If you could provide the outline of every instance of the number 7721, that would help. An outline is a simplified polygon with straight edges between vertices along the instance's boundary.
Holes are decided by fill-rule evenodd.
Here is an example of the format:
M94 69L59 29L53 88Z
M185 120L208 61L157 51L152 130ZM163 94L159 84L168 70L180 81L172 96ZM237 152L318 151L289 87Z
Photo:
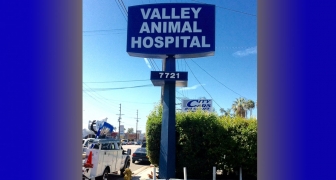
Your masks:
M176 79L178 79L179 77L179 73L175 73L171 72L173 73L168 73L160 72L159 75L160 73L160 78L162 78L169 79L167 78L172 79L178 78Z

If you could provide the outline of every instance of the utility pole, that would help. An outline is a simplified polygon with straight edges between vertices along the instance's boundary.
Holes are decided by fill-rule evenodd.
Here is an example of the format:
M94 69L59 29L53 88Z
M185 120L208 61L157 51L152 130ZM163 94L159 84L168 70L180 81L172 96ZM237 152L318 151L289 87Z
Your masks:
M138 109L137 111L137 118L135 118L136 120L136 141L138 141L138 130L137 132L138 126L138 119L142 119L140 118L138 118Z
M121 114L121 103L119 109L119 114L116 115L119 115L118 122L119 122L118 135L119 140L120 138L120 125L121 119L121 115L125 115L123 114Z

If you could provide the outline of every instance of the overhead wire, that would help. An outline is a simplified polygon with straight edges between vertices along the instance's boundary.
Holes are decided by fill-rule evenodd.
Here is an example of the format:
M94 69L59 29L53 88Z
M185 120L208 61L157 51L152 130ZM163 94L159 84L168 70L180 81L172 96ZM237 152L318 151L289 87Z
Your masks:
M230 11L238 13L247 15L256 17L256 15L254 14L247 13L245 12L232 9L223 7L216 5L214 6L216 7ZM209 4L207 3L195 0L190 0L192 1L201 3L205 4Z
M135 88L144 87L148 87L153 85L151 84L143 85L127 87L111 88L93 88L89 87L86 83L104 83L119 82L123 82L142 81L149 81L147 80L129 80L127 81L114 81L96 82L83 82L84 84L84 86L88 87L85 89L83 89L83 92L92 98L96 101L100 103L102 103L102 101L98 100L96 96L95 98L94 96L89 94L89 92L91 92L95 93L100 96L100 95L95 92L101 91L105 91L122 89ZM127 19L128 15L127 9L123 1L124 0L115 0L116 3L118 7L126 21L127 23ZM95 30L93 31L83 31L84 33L101 32L112 32L115 30ZM149 59L149 61L154 69L158 68L158 67L155 62L151 59ZM107 99L101 96L102 98L102 99L106 100ZM129 108L125 108L125 109L129 109L130 110ZM114 29L116 30L118 29ZM144 102L143 104L145 104Z
M110 88L90 88L90 90L85 90L84 88L84 91L92 92L103 91L117 90L124 89L134 88L145 87L150 87L148 86L152 87L154 85L150 84L148 84L144 85L132 86L126 87Z
M123 1L124 0L120 0L122 4L122 8L123 6L125 13L126 11L127 18L128 16L128 12Z
M107 101L106 100L107 99L102 96L98 94L93 91L92 90L93 94L92 95L89 93L83 90L83 92L99 103L102 104L109 105L117 107L117 105L108 104L110 103ZM88 89L91 89L91 87L90 87L84 83L84 86L87 86ZM103 100L104 100L107 102L100 101ZM105 108L107 107L105 106L101 106ZM100 97L100 98L98 97L99 95ZM98 100L99 98L100 100Z
M179 62L180 60L180 70L182 71L186 71L186 69L183 69L182 61L184 61L180 59ZM181 91L184 97L186 97L186 92L182 87Z
M149 58L147 58L147 59L151 66L153 70L156 70L156 68L153 63L151 59Z
M129 103L146 104L155 104L153 103L146 103L136 102L122 101L118 101L117 105L111 103L111 100L107 99L99 94L94 90L95 89L88 86L88 85L84 83L84 87L85 86L89 89L90 89L93 94L92 95L89 93L84 91L85 95L86 94L96 101L103 107L109 111L114 108L112 108L110 109L103 105L104 104L106 105L115 107L116 109L119 108L119 104L121 104L121 102ZM133 109L129 108L126 106L124 106L123 109L124 110L123 112L128 112L128 114L132 114L129 112L136 112L137 109ZM112 113L116 113L118 112L114 112ZM100 96L100 98L97 97ZM100 101L103 100L105 101ZM117 101L116 99L115 101ZM93 96L94 95L96 96ZM126 111L125 110L126 108Z
M144 81L148 81L151 79L145 79L143 80L131 80L117 81L107 81L93 82L82 82L85 83L108 83L123 82L129 82Z
M126 7L123 1L124 0L118 0L118 3L117 3L120 10L120 12L121 10L123 15L125 14L127 18L128 16L128 12ZM158 70L160 69L152 58L147 58L149 63L150 63L154 70ZM127 19L125 17L125 19L127 23ZM119 7L120 5L122 8ZM117 2L117 0L115 1Z
M219 105L220 109L221 107L214 99L210 94L201 83L197 78L191 69L186 61L185 62L186 64L193 75L196 80L197 80L201 87L205 90L212 100L212 101L216 103L218 107Z
M155 62L153 58L148 58L150 59L153 61L153 65L154 63L156 67L159 71L160 69Z
M101 35L116 34L121 34L126 32L126 29L109 29L105 30L95 30L83 31L83 36L88 36Z
M117 3L120 3L116 0L114 1L116 2L118 7L126 21L127 23L127 16L126 18L127 14L125 17L125 13L124 15L122 8L121 10L120 4Z
M193 62L201 69L211 77L226 88L232 92L240 96L241 97L245 97L235 91L228 87L224 84L218 80L210 74L199 65L193 60L191 61Z

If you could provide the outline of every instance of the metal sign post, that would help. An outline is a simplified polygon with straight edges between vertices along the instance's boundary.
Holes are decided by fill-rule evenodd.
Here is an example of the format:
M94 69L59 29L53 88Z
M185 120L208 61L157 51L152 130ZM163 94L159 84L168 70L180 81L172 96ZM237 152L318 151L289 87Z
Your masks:
M163 111L162 118L161 134L160 153L159 174L160 178L167 179L175 177L175 147L176 143L175 142L175 122L176 124L175 115L175 83L177 82L166 81L164 85ZM166 67L165 72L175 72L176 68L175 57L170 54L166 59Z
M176 63L174 55L169 55L162 61L165 61L163 71L151 71L151 80L154 86L163 86L163 94L162 103L163 107L162 122L161 130L160 153L159 174L160 178L167 179L175 177L175 163L176 159L175 155L176 149L175 135L176 131L175 124L176 126L175 113L176 113L175 106L175 96L176 98L175 90L176 86L183 87L187 87L188 76L188 72L176 72Z

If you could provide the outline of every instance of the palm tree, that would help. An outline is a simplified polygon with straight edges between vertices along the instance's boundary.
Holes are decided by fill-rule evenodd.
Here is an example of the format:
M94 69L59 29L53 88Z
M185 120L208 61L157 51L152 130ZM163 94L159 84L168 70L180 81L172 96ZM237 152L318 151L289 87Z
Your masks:
M245 98L241 97L240 98L236 98L236 99L233 103L232 108L236 115L244 118L246 117L246 112L247 108L246 103L247 102Z
M220 108L220 112L222 113L222 116L225 112L224 108Z
M231 110L232 109L228 108L227 109L225 112L225 116L231 116Z
M247 104L247 108L250 112L250 119L252 115L252 111L255 107L255 104L253 100L248 100L246 104Z

